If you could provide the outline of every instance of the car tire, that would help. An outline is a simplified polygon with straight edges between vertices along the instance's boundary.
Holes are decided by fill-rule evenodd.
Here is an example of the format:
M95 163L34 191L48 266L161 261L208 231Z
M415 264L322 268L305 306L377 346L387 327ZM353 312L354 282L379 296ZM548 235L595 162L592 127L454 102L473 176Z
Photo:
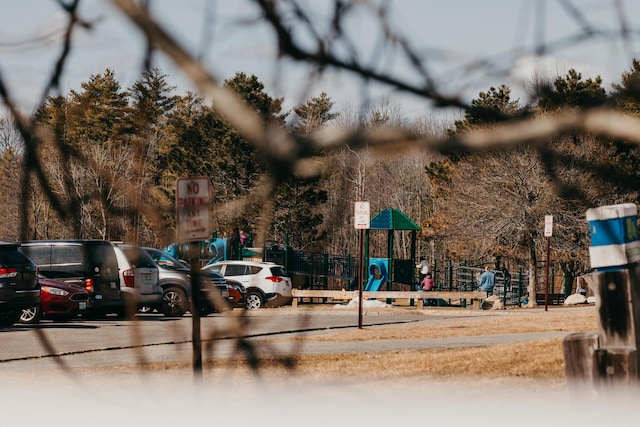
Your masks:
M165 317L182 317L189 308L189 303L185 292L179 288L173 287L165 289L163 296L161 306L161 311Z
M42 314L42 310L40 306L35 306L30 308L22 310L19 320L20 323L29 324L36 324L40 321Z
M264 299L261 293L257 291L249 291L246 295L246 308L250 310L262 308L264 305Z
M23 310L16 310L12 311L0 313L0 327L3 328L11 327L14 324L19 320Z

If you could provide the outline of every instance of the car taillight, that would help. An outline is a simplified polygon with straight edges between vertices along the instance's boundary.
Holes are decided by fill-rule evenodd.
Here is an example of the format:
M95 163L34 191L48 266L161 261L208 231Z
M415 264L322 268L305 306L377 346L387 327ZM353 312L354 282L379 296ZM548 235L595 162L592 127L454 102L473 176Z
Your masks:
M88 278L86 279L85 280L85 290L88 292L93 292L93 286L94 288L93 280L92 278Z
M17 276L17 270L16 268L8 267L0 267L0 277L4 278Z
M282 277L276 276L270 276L265 278L267 279L265 280L269 280L276 283L281 282L283 280Z
M123 271L123 277L125 282L125 286L130 288L134 287L134 271L130 269Z

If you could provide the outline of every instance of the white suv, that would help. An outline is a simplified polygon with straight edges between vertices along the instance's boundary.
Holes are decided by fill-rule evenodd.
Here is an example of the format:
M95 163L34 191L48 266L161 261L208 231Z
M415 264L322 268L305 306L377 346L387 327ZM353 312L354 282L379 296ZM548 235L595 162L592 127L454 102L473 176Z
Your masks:
M263 307L275 307L284 305L290 303L292 299L292 283L290 278L286 276L282 265L269 262L241 261L220 261L202 268L206 271L213 271L218 272L226 278L230 278L239 282L246 288L246 305L248 309L255 309Z

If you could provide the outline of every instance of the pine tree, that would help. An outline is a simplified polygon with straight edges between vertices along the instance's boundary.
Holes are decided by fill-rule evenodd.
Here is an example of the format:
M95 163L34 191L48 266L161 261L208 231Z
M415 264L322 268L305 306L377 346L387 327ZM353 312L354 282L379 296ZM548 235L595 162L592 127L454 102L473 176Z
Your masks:
M583 81L582 74L571 68L565 76L558 76L555 80L553 86L544 87L538 105L539 108L544 111L554 111L563 107L569 107L581 109L586 109L602 105L606 102L606 93L602 85L602 79L599 75L594 79L589 78Z

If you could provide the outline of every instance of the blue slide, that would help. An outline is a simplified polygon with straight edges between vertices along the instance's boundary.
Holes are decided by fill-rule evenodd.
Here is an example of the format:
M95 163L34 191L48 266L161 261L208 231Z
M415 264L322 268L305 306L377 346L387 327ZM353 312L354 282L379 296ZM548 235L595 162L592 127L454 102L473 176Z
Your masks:
M381 259L372 259L369 268L369 278L367 283L364 289L366 291L379 291L382 286L387 283L387 269L386 265L385 260Z

